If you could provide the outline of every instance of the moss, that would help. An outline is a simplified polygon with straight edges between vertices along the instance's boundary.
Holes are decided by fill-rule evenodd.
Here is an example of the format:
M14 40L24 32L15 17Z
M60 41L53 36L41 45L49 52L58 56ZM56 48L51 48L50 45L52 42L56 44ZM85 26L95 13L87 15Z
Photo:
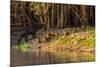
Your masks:
M13 45L12 48L15 48L23 52L29 51L28 50L29 47L27 43L21 43L23 44Z
M18 46L20 51L26 52L26 50L27 52L29 47L27 43L23 43Z

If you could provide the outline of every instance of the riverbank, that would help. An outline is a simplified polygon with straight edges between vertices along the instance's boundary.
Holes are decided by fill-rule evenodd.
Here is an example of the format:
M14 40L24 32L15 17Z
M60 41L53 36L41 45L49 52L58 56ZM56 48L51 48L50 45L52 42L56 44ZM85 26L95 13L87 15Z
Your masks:
M73 51L88 52L95 52L95 34L94 29L89 29L91 30L88 30L80 32L72 33L74 34L64 35L60 36L58 39L54 40L53 41L48 44L50 45L45 45L41 47L42 50L51 51L62 51L66 50Z
M60 29L61 32L57 32L57 29L56 32L52 31L48 32L45 33L47 34L42 35L45 37L39 36L33 40L29 41L28 43L24 43L20 45L16 46L16 47L22 51L24 51L38 49L51 52L56 51L63 51L67 50L72 51L89 52L95 52L95 28L87 28L83 30L79 29L68 29L70 30L66 29L68 30L65 29L61 31Z
M87 29L83 31L79 31L72 33L69 32L69 34L66 32L62 32L63 34L55 38L49 42L44 43L46 42L42 43L40 44L42 45L37 45L36 48L39 49L50 52L59 51L63 51L67 50L72 51L87 52L91 52L89 53L95 52L95 29L94 28L91 28Z

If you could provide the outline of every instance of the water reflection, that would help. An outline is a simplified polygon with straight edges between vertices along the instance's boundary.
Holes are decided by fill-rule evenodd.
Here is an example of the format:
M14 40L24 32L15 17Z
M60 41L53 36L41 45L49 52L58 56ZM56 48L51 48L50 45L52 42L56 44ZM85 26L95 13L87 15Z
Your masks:
M57 51L53 52L49 52L40 50L36 50L24 52L21 52L17 50L13 49L11 49L11 66L16 66L31 65L35 65L46 64L50 64L63 63L78 62L83 62L94 61L95 59L94 53L79 52L75 51L60 51L62 52L58 51L60 52Z

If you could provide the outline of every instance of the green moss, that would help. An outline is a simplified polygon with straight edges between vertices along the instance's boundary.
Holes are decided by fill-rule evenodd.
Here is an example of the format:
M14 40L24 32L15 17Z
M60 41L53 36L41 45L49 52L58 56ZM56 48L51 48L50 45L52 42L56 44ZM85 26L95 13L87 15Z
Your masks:
M21 43L23 44L13 45L12 48L15 48L23 52L29 51L28 50L29 47L27 43Z
M29 47L27 43L23 43L18 46L20 51L26 52L27 51Z

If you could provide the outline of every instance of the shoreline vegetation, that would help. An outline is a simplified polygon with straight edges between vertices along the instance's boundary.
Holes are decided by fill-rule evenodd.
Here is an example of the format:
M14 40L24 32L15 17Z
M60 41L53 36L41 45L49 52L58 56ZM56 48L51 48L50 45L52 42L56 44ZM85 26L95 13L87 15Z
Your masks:
M33 40L31 40L31 42L21 44L22 45L17 45L16 47L15 45L11 48L16 48L21 51L25 52L29 50L32 51L32 50L37 49L49 52L61 51L62 52L67 50L70 51L76 51L83 52L94 53L95 51L95 28L93 27L89 27L83 30L79 29L76 30L76 29L71 30L73 29L69 30L71 31L62 30L64 31L59 33L57 32L46 32L46 34L44 34L45 36L44 38L40 38L39 36L37 37ZM32 42L33 41L33 44Z

